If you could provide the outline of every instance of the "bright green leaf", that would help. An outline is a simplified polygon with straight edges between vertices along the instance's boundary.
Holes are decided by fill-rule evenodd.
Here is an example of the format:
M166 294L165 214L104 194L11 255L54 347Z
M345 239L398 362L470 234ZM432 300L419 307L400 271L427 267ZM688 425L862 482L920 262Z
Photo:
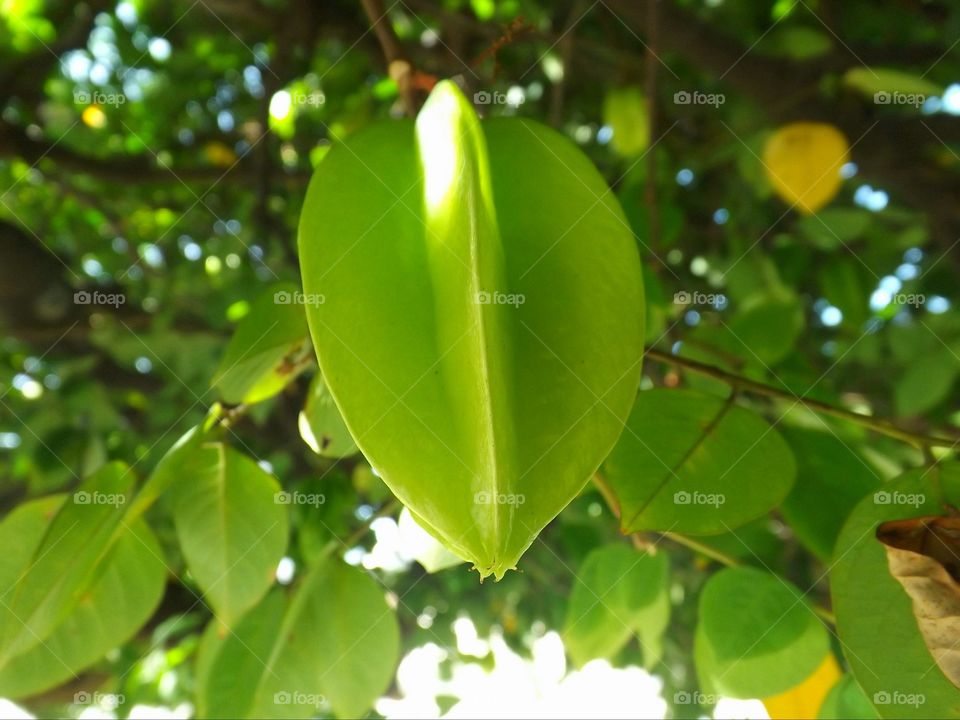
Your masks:
M335 458L349 457L357 452L357 447L323 379L322 375L318 373L311 382L306 403L299 415L298 422L301 437L314 452L324 457Z
M174 516L177 533L188 566L222 623L231 625L262 598L273 581L274 572L287 547L288 533L288 513L279 484L250 458L218 442L205 445L193 453L182 469L187 480L176 486Z
M641 90L636 87L613 88L607 93L603 108L604 123L612 129L613 135L610 144L614 151L626 157L633 157L643 152L649 144L649 124L645 99Z
M0 695L11 697L28 696L73 679L80 671L125 642L151 617L161 599L166 581L167 568L162 558L162 552L153 534L141 520L125 527L106 556L93 581L61 623L40 643L11 660L0 669ZM64 498L57 496L22 505L0 525L0 547L25 549L28 554L18 553L28 561L49 522L49 514ZM9 587L5 573L0 587Z
M231 404L259 402L276 394L296 376L308 334L303 304L322 303L322 297L304 295L293 284L278 284L255 300L248 314L239 322L216 372L212 384L219 389L224 400Z
M51 521L25 572L19 575L14 585L7 589L4 602L0 606L0 669L13 657L21 654L40 643L64 620L92 581L93 575L116 540L136 478L123 463L114 462L107 465L82 483L77 491L67 498Z
M315 173L304 204L299 237L305 291L325 297L325 303L308 307L308 318L324 377L359 447L398 497L432 533L481 572L501 576L515 564L540 530L576 495L617 439L637 386L642 348L644 309L640 264L634 238L613 196L589 160L566 139L537 123L513 119L493 120L481 126L472 107L450 82L437 84L415 125L396 121L372 126L331 151Z

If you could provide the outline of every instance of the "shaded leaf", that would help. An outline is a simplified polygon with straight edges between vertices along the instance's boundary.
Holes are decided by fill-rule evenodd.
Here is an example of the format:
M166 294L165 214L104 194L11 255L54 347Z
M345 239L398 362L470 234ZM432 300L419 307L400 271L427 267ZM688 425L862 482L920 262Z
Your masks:
M709 534L727 532L771 510L787 495L794 480L795 466L789 447L769 424L748 410L717 397L689 390L656 389L640 393L624 433L605 463L605 473L620 502L623 531L654 530Z
M781 693L799 684L816 670L829 652L829 635L797 587L767 572L752 568L738 567L724 569L710 578L701 593L693 656L701 683L716 693L739 698L765 697Z
M875 537L877 527L884 521L903 519L905 515L928 516L941 512L944 503L954 504L960 501L960 466L950 462L933 469L911 470L885 486L882 490L861 500L849 517L837 541L830 577L831 592L840 640L852 673L883 718L926 718L935 709L939 717L960 718L960 693L936 667L935 662L924 642L914 616L910 598L890 573L884 547Z
M277 284L254 301L248 314L239 322L213 378L212 385L219 389L224 401L233 404L259 402L276 394L297 375L299 361L305 353L304 346L308 333L303 305L309 302L321 302L320 297L303 295L293 284Z
M563 633L565 647L578 667L596 658L612 659L634 635L638 636L643 653L644 667L650 669L657 665L662 654L662 637L670 616L668 559L663 551L655 555L638 552L622 543L597 549L588 555L578 572L568 601Z

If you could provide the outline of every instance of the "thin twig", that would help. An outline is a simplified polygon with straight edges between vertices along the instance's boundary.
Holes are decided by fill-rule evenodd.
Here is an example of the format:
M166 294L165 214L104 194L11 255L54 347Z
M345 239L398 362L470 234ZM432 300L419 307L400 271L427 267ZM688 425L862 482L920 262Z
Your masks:
M858 424L873 431L911 444L919 448L930 447L945 447L952 448L960 443L960 439L953 439L916 433L900 428L887 420L857 413L820 401L801 397L788 390L774 387L731 373L714 366L651 348L648 348L645 356L662 363L682 367L690 371L719 380L737 389L764 396L787 400L798 403L815 412L835 417Z
M645 90L648 121L648 142L659 136L658 131L657 96L657 73L660 62L658 55L658 10L659 0L647 0L647 31L645 59ZM649 243L655 257L661 252L661 230L656 188L657 176L657 155L655 147L649 147L645 158L646 164L645 201L647 212L649 231Z
M743 564L739 559L694 538L676 532L659 532L660 536L685 547L728 567L736 567ZM619 522L620 516L620 507L619 502L613 489L602 475L598 472L593 475L593 482L608 506ZM809 603L809 607L823 620L835 626L836 620L834 613L830 610L814 603ZM636 548L651 551L656 547L647 541L642 541L639 547L635 540L634 544ZM643 535L638 532L628 533L634 540Z
M389 76L396 82L398 89L406 114L412 118L417 114L417 103L411 63L405 58L402 47L391 25L388 13L381 0L359 0L371 24L373 30L383 51L387 63Z

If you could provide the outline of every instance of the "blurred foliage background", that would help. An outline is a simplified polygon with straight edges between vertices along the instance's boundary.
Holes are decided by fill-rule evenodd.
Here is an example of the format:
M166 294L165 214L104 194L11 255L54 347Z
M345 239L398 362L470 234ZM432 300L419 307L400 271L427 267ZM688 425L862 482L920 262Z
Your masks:
M569 136L602 170L627 213L646 263L650 344L832 405L883 416L918 434L956 429L960 339L958 296L960 169L960 5L947 1L634 0L388 0L383 7L412 70L410 94L419 102L437 79L455 76L468 91L494 98L480 113L535 118ZM178 437L202 420L219 395L210 385L233 329L257 297L280 281L299 284L295 231L306 183L329 145L380 118L402 116L405 106L363 7L349 0L82 1L0 0L0 496L4 513L31 497L71 489L110 459L124 459L143 478ZM623 541L602 495L590 486L538 539L518 572L483 586L462 566L431 575L408 558L372 568L395 595L405 651L431 642L448 650L444 664L461 659L453 621L469 616L482 638L493 632L526 657L534 639L561 627L577 569L592 548ZM912 446L813 414L785 400L754 398L755 409L778 419L797 457L800 475L788 508L703 543L748 565L767 566L829 604L823 570L841 521L859 496L924 458ZM301 437L298 420L314 370L310 368L278 395L257 405L232 428L233 443L264 463L287 490L324 493L320 508L293 507L290 559L299 566L333 536L347 538L379 511L396 518L387 490L359 455L333 461L314 453ZM64 707L77 691L118 679L127 703L177 707L193 697L192 657L208 614L183 568L169 522L160 512L154 523L172 570L162 605L138 635L71 683L22 704L44 714ZM828 122L846 135L851 153L835 198L815 215L796 211L773 191L760 155L774 129L792 121ZM672 616L665 640L665 697L696 686L690 653L698 593L711 558L665 540L672 564ZM712 392L716 382L648 358L643 387L689 385ZM122 294L115 308L75 302L75 292ZM615 665L642 664L639 646L629 644L615 657ZM877 101L878 91L923 97L912 104ZM361 532L356 546L370 551L377 536ZM802 490L818 477L831 496ZM672 708L680 717L701 712L696 704ZM723 100L683 102L684 92Z

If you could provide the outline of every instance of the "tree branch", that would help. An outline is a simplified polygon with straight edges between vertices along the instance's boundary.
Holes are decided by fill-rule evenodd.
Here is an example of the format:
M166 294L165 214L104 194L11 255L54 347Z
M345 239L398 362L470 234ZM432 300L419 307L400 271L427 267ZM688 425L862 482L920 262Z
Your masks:
M960 438L952 439L915 433L902 429L887 420L857 413L816 400L801 397L787 390L764 384L745 377L733 374L714 366L654 349L649 347L645 353L647 357L662 363L682 367L690 371L721 381L736 389L768 397L791 401L798 403L815 412L839 418L860 425L880 434L905 442L920 448L933 447L942 447L953 448L960 442Z
M412 67L409 61L405 59L403 51L390 23L388 11L384 9L382 0L359 0L369 20L383 51L387 64L388 75L396 82L406 114L411 117L415 116L418 110L416 95L412 80Z

